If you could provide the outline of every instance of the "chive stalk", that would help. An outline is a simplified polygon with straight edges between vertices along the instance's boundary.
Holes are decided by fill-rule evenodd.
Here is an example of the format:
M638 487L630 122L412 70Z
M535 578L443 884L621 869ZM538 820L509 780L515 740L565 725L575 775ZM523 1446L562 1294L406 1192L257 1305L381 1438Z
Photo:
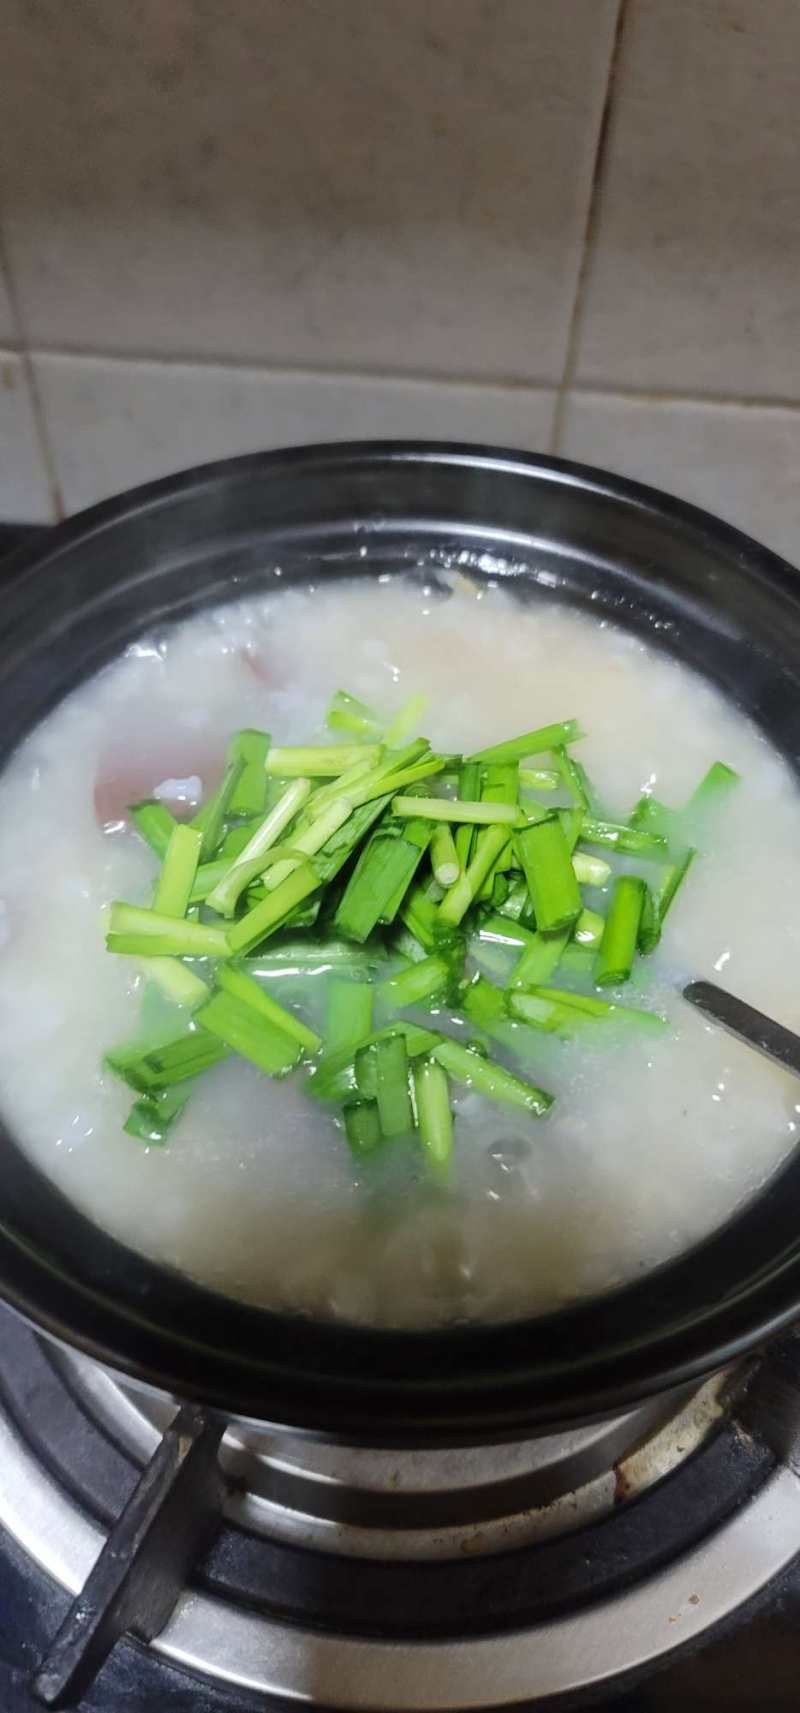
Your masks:
M559 781L565 788L574 803L584 811L589 812L593 805L593 793L587 774L581 763L571 756L564 744L554 748L553 754L557 769Z
M281 834L297 815L310 794L311 787L309 779L301 777L291 782L219 881L206 895L206 902L219 914L231 917L242 892L254 877L264 871L259 865L259 859L274 846Z
M429 698L420 693L411 697L401 708L387 729L385 735L385 740L388 747L396 747L405 742L423 717L428 706Z
M129 806L127 813L141 836L160 860L164 858L174 829L178 824L175 818L163 803L157 800L146 800Z
M448 1078L444 1068L433 1059L423 1059L414 1066L414 1085L420 1141L433 1170L438 1173L446 1170L453 1151L453 1118L450 1102Z
M366 1157L373 1153L382 1144L383 1138L377 1101L373 1100L351 1100L344 1105L343 1116L346 1138L353 1154L357 1157Z
M206 860L215 854L223 836L226 816L230 813L230 803L237 789L246 765L243 755L232 745L227 754L222 781L217 789L192 819L191 825L201 830L200 860Z
M450 1076L465 1083L477 1093L524 1110L537 1117L544 1116L552 1104L552 1097L544 1091L518 1078L495 1062L450 1039L442 1041L432 1049L431 1057L440 1064Z
M340 689L334 693L326 715L326 725L332 730L345 731L361 737L370 737L379 731L379 723L368 707L359 699Z
M267 1076L280 1076L289 1071L298 1061L301 1051L298 1041L257 1011L252 1006L225 992L217 992L197 1014L198 1023L237 1054L251 1061Z
M301 746L287 747L273 746L266 755L266 773L284 779L299 777L317 777L336 778L349 768L367 762L374 765L380 758L380 745L330 745L326 746Z
M467 762L460 768L458 780L458 799L475 801L479 799L481 784L481 768L478 762ZM475 834L474 827L468 824L459 825L454 839L460 870L465 871L473 853Z
M137 941L132 955L196 956L228 956L228 943L225 931L215 926L174 918L149 909L120 902L111 904L108 920L107 946L111 950L118 951L123 949L118 941Z
M320 883L316 868L308 861L293 870L268 897L249 911L228 930L227 940L231 953L238 956L249 951L275 931L295 907L315 891Z
M564 832L557 816L552 816L515 834L515 848L521 861L539 930L546 933L572 926L580 914L581 902L578 886Z
M324 1039L326 1052L353 1047L371 1032L374 990L367 981L358 982L339 977L329 980L326 999Z
M549 791L557 790L561 781L560 772L554 769L531 769L520 765L518 770L520 788L526 790Z
M439 930L446 931L458 925L479 893L485 879L497 858L505 848L509 838L509 828L502 824L487 828L486 838L476 850L467 869L458 879L446 894L439 907L437 919Z
M257 816L263 814L265 808L267 792L266 760L270 745L270 736L265 732L253 729L243 729L233 735L230 754L242 759L243 767L229 798L228 814L232 816Z
M586 815L583 820L579 835L581 842L615 849L628 854L651 856L665 855L668 847L666 838L663 834L642 828L600 820Z
M595 995L580 994L543 985L536 990L539 997L554 1004L577 1011L583 1015L599 1020L613 1020L637 1023L656 1029L662 1029L667 1021L661 1014L642 1008L626 1006L614 1001L606 1001Z
M187 1102L187 1096L172 1089L167 1089L153 1095L141 1095L134 1101L123 1127L126 1133L150 1145L162 1145L168 1133L182 1112Z
M377 1075L376 1094L378 1112L382 1134L388 1138L406 1133L414 1129L414 1119L409 1088L409 1066L406 1042L402 1035L391 1035L380 1038L376 1045L376 1071Z
M229 1056L229 1047L195 1023L183 1034L155 1047L123 1046L108 1051L104 1058L104 1065L137 1092L152 1095L198 1075Z
M364 943L380 919L393 919L415 874L432 834L428 827L414 835L415 828L411 823L413 837L391 836L379 829L362 850L333 919L335 929L342 937Z
M176 823L170 837L156 889L153 907L156 912L169 917L184 918L190 902L199 859L202 836L200 832L187 825Z
M468 760L484 763L519 763L532 756L556 750L577 741L583 734L577 720L571 719L537 728L514 738L475 753Z
M594 976L597 985L619 985L629 978L636 950L645 893L645 883L637 876L623 875L616 880L601 942L596 958Z
M461 867L452 833L448 824L444 823L434 828L431 844L431 865L436 882L446 889L455 883L461 871Z
M572 866L575 877L579 885L586 885L603 888L609 879L612 871L610 865L605 860L580 851L575 851L572 857Z
M442 798L427 798L398 796L393 799L392 812L400 818L413 815L433 820L451 823L467 822L480 826L501 825L512 828L519 823L519 811L516 805L479 801L473 802Z
M452 962L440 953L434 953L387 978L379 986L379 995L384 1002L399 1009L432 1000L438 995L444 995L452 983Z
M139 960L139 967L147 980L152 980L172 1003L191 1009L204 1002L209 993L208 985L176 957L144 957Z
M305 1053L314 1053L322 1046L321 1038L292 1012L277 1003L272 996L263 990L251 975L235 964L228 963L221 966L216 975L217 988L239 1002L248 1006L256 1013L281 1030L298 1044Z
M510 985L512 989L533 987L547 981L555 973L570 939L571 928L565 928L550 934L537 932L523 950L512 971Z

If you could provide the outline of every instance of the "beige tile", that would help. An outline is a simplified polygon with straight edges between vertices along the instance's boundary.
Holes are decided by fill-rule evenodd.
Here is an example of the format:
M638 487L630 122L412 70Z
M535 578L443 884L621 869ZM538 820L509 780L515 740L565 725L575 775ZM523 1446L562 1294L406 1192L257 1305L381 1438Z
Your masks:
M565 456L591 463L638 479L677 494L730 521L800 566L800 410L640 400L589 394L574 394L568 402L561 448Z
M20 358L10 350L0 350L0 521L54 522L52 502L45 469L39 447L25 374Z
M5 346L14 346L17 342L17 330L1 261L0 264L0 342Z
M481 441L528 449L548 449L555 396L546 390L321 375L281 374L212 365L170 364L103 359L39 356L36 367L60 484L68 512L137 483L207 460L280 445L351 438L410 437Z
M730 394L747 393L791 400L800 396L800 10L797 0L630 0L619 70L596 243L589 275L577 378L605 385Z
M573 295L617 0L256 0L140 0L131 7L95 0L65 6L53 0L5 0L5 93L0 109L6 227L33 345L236 360L548 381L559 378Z

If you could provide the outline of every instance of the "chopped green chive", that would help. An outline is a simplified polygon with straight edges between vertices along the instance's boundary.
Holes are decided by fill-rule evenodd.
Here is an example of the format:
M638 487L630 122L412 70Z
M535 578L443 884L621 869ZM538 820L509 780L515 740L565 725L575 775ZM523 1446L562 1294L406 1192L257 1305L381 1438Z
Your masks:
M597 985L619 985L629 978L635 955L645 895L645 883L637 877L625 875L616 880L595 965L595 981Z
M380 984L379 993L383 1001L399 1009L432 1000L438 995L445 995L453 983L453 961L442 953L434 953L386 979Z
M123 1127L126 1133L148 1144L161 1145L185 1106L188 1097L171 1089L167 1089L152 1096L142 1095L133 1104Z
M368 707L361 701L343 690L337 690L332 697L326 716L326 725L332 730L346 731L362 737L372 736L379 731L379 723Z
M414 1119L409 1088L409 1063L405 1039L401 1034L381 1037L375 1044L376 1072L376 1097L381 1130L385 1137L391 1137L407 1133L414 1129Z
M570 939L571 929L565 928L557 932L546 934L537 932L523 950L513 969L510 984L513 989L533 987L548 980L558 966Z
M513 842L524 871L538 927L541 932L552 932L565 927L571 927L581 912L581 899L564 831L558 818L554 815L517 833Z
M267 783L265 765L270 743L270 735L255 729L244 729L233 735L230 751L231 755L240 758L245 765L231 794L227 812L233 816L257 816L263 814L266 805Z
M136 1091L148 1095L153 1095L200 1074L229 1055L229 1047L193 1023L189 1031L165 1043L152 1047L129 1046L112 1049L106 1053L104 1062L107 1067Z
M192 1009L205 1001L209 992L208 985L176 957L147 957L140 958L140 968L146 979L152 980L173 1003Z
M109 910L107 944L111 950L121 950L117 940L137 940L133 955L193 956L228 956L228 941L225 931L218 927L187 920L178 919L144 908L115 901Z
M610 865L605 860L577 850L572 857L572 866L575 877L579 885L588 885L596 887L603 887L609 879L612 871Z
M217 992L197 1014L197 1021L233 1051L256 1065L261 1071L270 1076L283 1075L297 1063L301 1052L300 1044L282 1029L260 1014L250 1005L224 992Z
M335 930L344 937L363 943L381 919L392 920L413 878L432 835L428 828L417 837L392 836L379 829L361 852L338 907L334 920Z
M280 1005L241 967L228 963L219 968L216 978L217 987L239 1002L247 1005L298 1043L305 1053L315 1053L322 1044L320 1037L292 1012Z
M127 813L140 835L160 859L163 860L173 831L178 823L164 804L156 800L147 800L129 806Z
M461 867L452 833L448 824L441 824L434 828L431 844L431 865L436 882L446 889L455 883L461 871Z
M399 711L386 731L385 738L388 747L395 747L405 742L423 717L428 705L428 698L421 693L411 697Z
M667 840L662 834L639 827L633 827L592 818L587 815L583 820L579 835L581 842L612 848L628 854L640 854L648 856L664 855L667 850Z
M577 1011L583 1015L600 1020L613 1020L640 1023L647 1027L659 1029L664 1028L666 1020L661 1014L646 1009L622 1005L614 1001L605 1001L594 995L580 994L543 985L536 990L539 997L554 1004Z
M444 1040L433 1048L431 1056L455 1079L464 1082L477 1093L524 1110L536 1116L544 1116L552 1104L552 1097L544 1091L518 1078L495 1062L454 1041Z
M550 791L557 790L561 781L560 772L553 769L534 769L526 768L519 765L519 783L521 789L529 790Z
M271 848L299 812L310 793L310 780L298 777L289 785L215 885L205 896L209 906L218 913L227 916L232 915L242 892L254 877L264 870L259 861Z
M266 773L285 779L301 776L336 778L347 769L368 762L374 766L380 758L381 751L379 745L271 747L266 759Z
M189 906L200 854L201 832L186 825L176 824L170 836L155 894L153 907L156 912L169 917L183 918Z
M446 894L439 907L437 921L440 932L449 930L460 923L473 901L477 897L490 870L508 842L509 830L507 826L497 825L488 828L485 838L476 849L467 869L458 879Z
M560 745L555 748L553 752L558 772L558 780L565 788L576 805L585 812L590 811L594 802L593 793L585 769L568 751L564 746Z
M576 741L583 735L577 720L573 719L537 728L515 738L475 753L469 760L485 763L507 763L524 761L527 757L553 751Z
M457 795L460 800L477 801L480 797L482 769L478 762L466 762L459 770ZM465 872L473 852L475 836L474 826L462 823L458 828L454 839L460 870Z
M224 833L226 815L230 813L230 804L247 765L243 757L232 745L227 756L222 780L217 790L193 818L191 825L201 830L202 835L200 859L205 860L215 855Z
M683 811L671 811L649 794L641 797L627 824L604 819L586 774L568 748L581 734L575 719L540 727L464 758L432 751L427 737L409 737L423 715L424 699L412 698L381 738L380 722L365 704L341 689L332 697L326 724L356 741L273 748L268 734L252 729L232 734L220 786L187 826L155 799L130 806L130 820L162 862L152 909L116 901L107 913L107 948L137 958L146 981L143 1014L145 1041L154 985L190 1018L183 1034L157 1044L116 1047L104 1063L137 1094L125 1128L144 1143L161 1144L186 1101L180 1086L235 1053L271 1076L282 1076L306 1060L305 1090L317 1100L335 1102L354 1158L367 1157L389 1138L418 1132L431 1170L444 1173L454 1136L448 1078L462 1081L480 1094L542 1117L552 1097L490 1058L485 1040L519 1055L525 1026L569 1036L593 1020L661 1027L665 1021L650 1011L548 985L562 968L602 987L627 981L636 956L655 949L667 914L696 854L686 834L739 782L734 770L715 762ZM261 984L324 976L325 1040ZM578 844L662 862L655 881L627 873L616 876L606 917L584 905L580 887L606 888L611 864ZM385 1016L418 1005L438 1017L442 1003L457 1009L450 1027L476 1026L473 1044L401 1019L372 1028L376 994ZM551 807L528 794L561 788L572 803ZM213 959L213 973L202 979L184 960ZM552 757L552 766L522 765L539 754ZM465 967L465 934L472 959Z
M414 1085L420 1141L434 1171L446 1169L453 1151L454 1132L447 1074L441 1065L430 1059L423 1059L414 1066Z
M596 946L602 938L605 925L605 918L597 912L587 909L583 909L575 925L573 932L573 938L581 946Z
M410 797L398 796L393 799L392 813L401 817L414 815L433 820L449 822L469 822L476 825L487 825L501 824L512 828L519 822L519 811L515 805L489 803L481 801L471 802L455 799Z
M378 1107L376 1100L347 1101L343 1109L343 1116L346 1138L355 1157L363 1157L372 1154L381 1145L383 1138Z
M293 871L267 898L245 914L228 932L227 939L231 954L238 956L249 951L276 930L296 906L309 896L320 884L316 868L309 862L305 862Z
M353 1048L369 1034L372 1026L374 989L367 981L358 982L337 976L329 981L327 991L324 1040L326 1052L339 1050L344 1047Z

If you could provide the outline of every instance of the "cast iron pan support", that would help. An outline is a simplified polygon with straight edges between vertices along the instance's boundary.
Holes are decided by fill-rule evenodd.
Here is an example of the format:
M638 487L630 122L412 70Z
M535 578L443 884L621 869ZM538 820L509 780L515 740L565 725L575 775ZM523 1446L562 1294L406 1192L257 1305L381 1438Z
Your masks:
M221 1518L225 1487L217 1455L225 1424L208 1418L198 1409L188 1406L181 1408L143 1472L97 1560L32 1681L33 1694L44 1707L58 1709L73 1706L84 1696L118 1639L127 1631L146 1643L153 1639L165 1625L183 1588L190 1567L207 1546Z

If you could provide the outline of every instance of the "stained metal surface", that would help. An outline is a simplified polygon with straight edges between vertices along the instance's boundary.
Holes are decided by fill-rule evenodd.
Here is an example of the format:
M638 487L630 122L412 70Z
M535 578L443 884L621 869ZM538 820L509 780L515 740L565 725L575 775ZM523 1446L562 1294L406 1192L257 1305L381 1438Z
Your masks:
M720 1414L719 1398L729 1381L723 1372L698 1389L669 1394L621 1417L511 1444L406 1452L310 1442L279 1433L230 1426L221 1445L221 1466L234 1485L225 1507L229 1520L259 1534L316 1550L354 1557L433 1559L468 1553L491 1554L562 1534L608 1513L623 1495L643 1491L698 1446ZM111 1436L140 1461L151 1455L175 1410L170 1401L135 1391L83 1358L63 1352L54 1359L83 1405Z
M510 1708L545 1696L603 1684L619 1674L652 1664L726 1616L789 1563L800 1547L800 1482L790 1469L782 1468L689 1558L608 1601L547 1623L501 1635L431 1643L389 1643L318 1632L281 1623L201 1594L185 1593L153 1648L160 1656L219 1681L290 1699L320 1702L343 1713L388 1709L395 1713L450 1713L453 1709ZM0 1416L0 1521L48 1571L76 1593L104 1544L102 1531L78 1511L31 1457L22 1440Z

